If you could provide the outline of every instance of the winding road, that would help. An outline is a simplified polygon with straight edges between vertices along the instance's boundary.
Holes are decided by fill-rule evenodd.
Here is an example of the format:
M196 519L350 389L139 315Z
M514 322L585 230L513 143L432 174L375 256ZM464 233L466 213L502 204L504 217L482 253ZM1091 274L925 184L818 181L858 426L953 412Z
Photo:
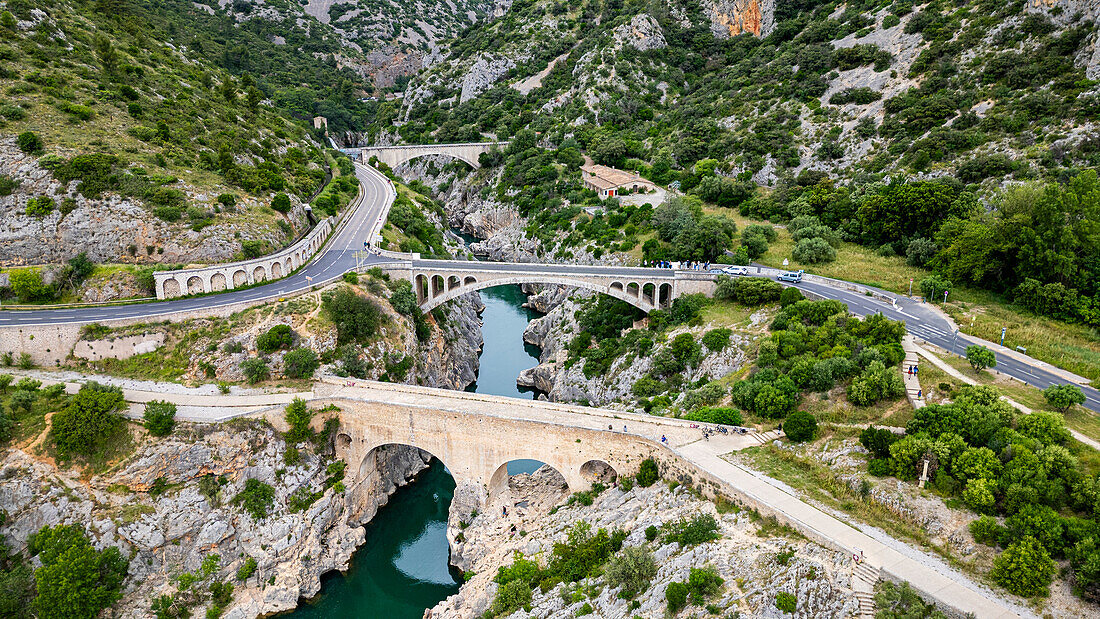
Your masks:
M142 318L154 319L160 316L183 311L210 309L244 303L265 301L297 293L335 280L356 267L356 252L361 250L364 242L380 231L395 197L394 191L388 179L369 166L356 164L356 174L363 190L337 230L310 263L286 278L251 288L210 295L155 302L124 305L51 309L13 310L0 312L0 328L15 326L81 324L113 319ZM847 304L852 313L863 316L878 313L905 323L909 332L918 338L956 354L965 355L966 346L975 343L993 346L987 342L956 333L954 325L943 315L927 305L915 300L874 289L878 296L872 297L862 293L826 283L802 281L797 287L821 297L838 300ZM1068 373L1026 356L1001 350L997 356L996 370L1039 388L1071 382ZM463 267L470 270L504 270L546 273L574 274L581 270L597 270L604 275L630 277L652 275L653 269L635 267L585 266L562 264L517 264L482 262L468 262ZM1085 408L1100 413L1100 392L1086 385L1081 385L1086 397ZM370 265L392 262L392 258L369 254L360 264ZM439 265L439 261L423 260L424 267ZM894 304L883 301L882 296L894 299Z

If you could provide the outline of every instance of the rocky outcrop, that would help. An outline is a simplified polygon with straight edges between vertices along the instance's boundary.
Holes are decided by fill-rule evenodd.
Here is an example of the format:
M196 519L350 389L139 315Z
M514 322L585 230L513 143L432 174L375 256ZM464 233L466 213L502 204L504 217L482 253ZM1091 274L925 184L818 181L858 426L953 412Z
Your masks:
M464 103L490 88L511 69L516 66L516 62L513 58L501 57L494 58L482 53L468 69L462 79L461 86L460 103Z
M639 51L648 51L668 47L664 35L663 30L657 20L647 14L633 16L630 22L617 27L612 31L612 35L618 44L632 47Z
M132 559L116 617L147 617L151 599L176 592L175 577L186 572L197 573L206 557L218 556L217 571L199 580L235 581L236 570L251 557L258 567L245 582L237 582L235 596L224 616L237 619L270 614L295 608L300 598L317 594L322 573L347 568L353 552L364 540L364 530L360 525L370 520L393 492L426 467L430 456L414 448L393 446L372 453L368 462L349 464L359 482L343 491L341 487L324 487L329 459L302 448L298 464L285 463L286 444L269 426L256 422L224 427L197 427L145 445L119 472L82 482L74 472L61 471L18 450L10 450L0 462L0 503L8 515L0 531L17 549L25 545L29 536L45 525L83 524L97 547L115 545ZM249 479L257 479L274 487L275 499L269 515L258 521L231 501ZM294 513L287 506L289 497L301 488L322 495L305 509ZM155 498L147 493L160 478L170 489Z
M479 355L483 340L479 314L484 308L479 295L472 293L458 298L440 307L446 319L434 333L431 341L421 347L418 368L418 383L427 386L461 390L476 381L479 364Z
M643 546L650 548L658 569L649 586L632 600L619 598L620 587L599 575L590 581L592 596L575 597L566 594L568 585L559 584L546 590L535 587L527 617L545 618L578 616L582 608L594 617L665 617L665 591L671 582L686 582L691 568L712 566L725 581L719 592L706 601L718 607L720 616L779 617L774 604L777 592L793 593L800 617L855 617L858 604L852 589L851 560L846 554L821 547L800 537L769 537L747 511L719 514L714 505L681 486L673 490L661 482L647 488L634 487L626 492L617 487L606 488L589 507L579 503L562 507L563 492L556 472L544 467L533 475L512 476L508 488L492 498L476 516L456 528L453 540L461 533L461 541L452 541L452 561L460 568L474 574L457 593L428 611L433 619L469 619L480 615L492 604L498 586L493 581L499 567L511 564L515 552L545 565L556 542L563 542L578 522L587 522L593 531L621 529L627 533L624 547ZM688 549L659 537L647 542L646 527L657 527L703 514L716 518L721 538Z
M19 183L9 195L0 196L0 267L63 262L83 251L92 262L161 263L201 263L230 261L241 249L240 238L263 240L279 248L289 239L271 220L270 226L256 221L256 217L239 218L227 215L217 215L213 224L196 231L182 223L170 224L156 217L151 209L138 200L107 193L99 198L87 198L79 193L77 180L63 186L50 171L40 166L37 157L25 154L17 148L14 137L0 138L0 173ZM186 194L191 205L210 211L214 210L217 195L179 182L174 185ZM27 201L46 195L54 200L57 207L41 218L25 214ZM266 204L255 196L238 196L237 211L266 208ZM294 197L290 220L300 228L305 219L301 203Z
M710 20L712 33L719 38L730 38L749 32L758 37L768 36L774 27L775 0L704 0L703 7Z

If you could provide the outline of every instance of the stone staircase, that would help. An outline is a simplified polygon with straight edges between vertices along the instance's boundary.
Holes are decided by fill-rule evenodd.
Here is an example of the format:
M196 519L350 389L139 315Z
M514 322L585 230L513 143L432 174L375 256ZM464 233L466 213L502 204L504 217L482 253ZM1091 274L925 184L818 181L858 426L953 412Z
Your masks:
M750 436L756 443L763 445L767 444L783 436L783 434L777 430L772 430L765 432L753 432Z
M910 336L906 336L903 340L902 344L905 356L900 368L908 399L916 410L925 406L926 401L919 382L919 373L915 376L909 375L907 371L910 366L919 366L920 363L915 344ZM920 392L921 397L917 397Z
M865 561L854 566L852 573L852 584L854 595L858 603L858 609L857 616L863 619L873 619L875 616L874 587L880 577L880 570L872 567Z

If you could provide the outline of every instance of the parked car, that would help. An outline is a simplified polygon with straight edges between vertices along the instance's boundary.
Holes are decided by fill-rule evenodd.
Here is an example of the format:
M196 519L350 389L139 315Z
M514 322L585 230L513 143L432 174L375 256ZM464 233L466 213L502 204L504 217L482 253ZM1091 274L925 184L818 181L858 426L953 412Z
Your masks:
M745 266L729 266L722 269L722 272L728 275L735 276L745 276L749 275L749 268Z
M779 281L782 281L794 283L798 283L802 281L804 270L800 270L798 271L792 271L782 272L775 278Z
M724 269L715 268L709 269L709 273L714 274L720 274L724 273Z

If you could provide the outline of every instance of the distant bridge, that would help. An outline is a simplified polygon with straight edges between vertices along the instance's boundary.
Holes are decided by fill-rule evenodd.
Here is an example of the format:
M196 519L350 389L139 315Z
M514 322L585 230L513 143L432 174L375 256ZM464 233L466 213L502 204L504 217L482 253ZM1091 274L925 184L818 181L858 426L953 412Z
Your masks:
M431 155L443 155L462 160L475 168L480 168L479 154L490 152L493 148L504 149L509 142L503 142L488 142L410 145L380 146L342 149L345 153L366 162L373 156L387 165L392 169L414 158Z
M675 299L685 294L700 293L712 296L716 285L716 276L707 272L648 268L551 264L427 260L411 260L377 265L392 276L412 282L421 310L427 311L462 295L486 288L509 284L545 284L570 286L594 291L620 299L646 312L669 307Z

